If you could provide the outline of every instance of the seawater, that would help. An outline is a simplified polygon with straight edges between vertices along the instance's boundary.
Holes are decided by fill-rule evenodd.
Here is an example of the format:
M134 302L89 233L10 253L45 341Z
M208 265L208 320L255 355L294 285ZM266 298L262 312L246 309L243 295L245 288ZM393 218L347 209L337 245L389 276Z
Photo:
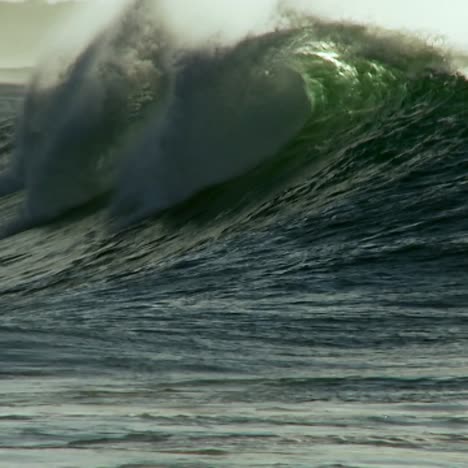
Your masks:
M467 247L468 83L451 63L449 54L399 34L309 19L305 24L214 51L178 51L175 63L170 49L139 50L139 32L122 43L121 31L134 31L132 22L120 23L105 36L108 54L96 42L84 52L54 86L43 86L38 78L29 89L5 86L0 89L1 221L4 228L0 250L0 467L292 466L297 467L466 467L468 456L468 252ZM132 50L140 67L137 81L117 67L122 50Z

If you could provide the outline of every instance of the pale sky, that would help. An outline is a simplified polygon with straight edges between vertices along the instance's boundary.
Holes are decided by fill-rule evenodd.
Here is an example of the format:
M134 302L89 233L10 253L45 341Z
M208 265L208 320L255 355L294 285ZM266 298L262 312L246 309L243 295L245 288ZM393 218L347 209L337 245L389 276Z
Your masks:
M336 20L349 20L377 25L392 29L401 29L431 36L444 36L448 45L468 51L468 0L286 0L295 6L304 9L313 14ZM182 31L189 41L215 31L235 37L254 30L270 16L276 0L158 0L167 11L166 16L176 29ZM25 18L24 24L2 24L0 15L0 48L0 64L13 57L18 63L26 61L34 56L35 42L42 40L38 35L43 18ZM104 20L121 0L88 0L93 11L90 17L98 22ZM86 26L86 21L78 23L73 19L72 27L65 25L70 34L75 34ZM19 2L23 0L0 0L0 4L7 2ZM14 53L7 58L10 46L14 47ZM68 0L49 0L50 4ZM22 40L23 35L30 38ZM9 34L15 35L12 40ZM41 29L51 28L45 26Z
M335 19L350 19L368 23L376 24L393 29L403 29L425 33L438 34L445 36L451 44L468 49L468 0L294 0L295 4L300 5L327 17Z

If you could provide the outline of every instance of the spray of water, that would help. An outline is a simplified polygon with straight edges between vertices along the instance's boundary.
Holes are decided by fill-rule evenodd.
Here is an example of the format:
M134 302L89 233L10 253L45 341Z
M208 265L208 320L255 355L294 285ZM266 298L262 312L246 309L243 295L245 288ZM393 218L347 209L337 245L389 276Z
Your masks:
M249 34L254 35L266 29L275 2L263 0L248 14L234 15L229 27L219 29L220 5L206 0L198 5L203 10L184 8L184 1L123 1L120 8L112 8L113 22L105 14L87 29L88 42L72 36L65 48L70 52L66 61L57 61L53 76L50 65L40 67L31 85L18 126L16 147L12 169L0 185L4 194L24 186L26 194L22 217L26 226L50 220L111 190L116 198L111 211L121 218L136 219L172 206L208 186L222 182L241 174L273 155L299 131L307 119L310 108L301 76L285 63L272 63L267 56L276 39L237 42ZM190 22L197 26L196 14L203 14L211 20L191 29Z

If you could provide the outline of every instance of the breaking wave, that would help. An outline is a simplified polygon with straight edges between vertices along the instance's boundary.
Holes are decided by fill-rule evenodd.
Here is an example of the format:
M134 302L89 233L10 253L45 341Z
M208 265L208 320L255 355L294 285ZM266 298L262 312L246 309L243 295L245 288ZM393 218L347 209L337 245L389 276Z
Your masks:
M57 218L71 210L104 197L109 212L116 225L126 226L179 204L206 189L224 183L255 170L257 175L248 180L254 198L273 187L277 192L306 178L309 189L328 184L346 191L359 184L388 179L390 173L403 165L409 170L435 156L424 155L424 145L439 135L445 153L465 145L465 139L452 139L461 123L466 124L466 112L456 103L467 91L465 78L454 69L450 55L410 36L357 25L325 22L311 17L290 18L286 27L227 46L208 43L188 50L176 44L168 31L148 13L143 3L136 3L104 30L70 64L38 69L28 89L17 125L8 166L0 176L0 196L24 189L24 201L18 215L6 230L10 234ZM419 128L419 140L407 148L410 129ZM427 127L430 118L445 124ZM405 148L399 142L405 133Z

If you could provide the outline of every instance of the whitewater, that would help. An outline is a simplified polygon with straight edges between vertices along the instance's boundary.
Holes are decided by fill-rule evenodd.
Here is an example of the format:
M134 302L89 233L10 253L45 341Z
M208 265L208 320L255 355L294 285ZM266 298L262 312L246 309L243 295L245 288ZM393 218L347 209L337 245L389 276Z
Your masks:
M292 466L297 467L465 467L468 455L468 245L467 241L468 95L464 31L445 17L417 16L417 6L366 9L366 2L260 2L256 3L161 1L99 3L84 10L81 22L67 24L51 40L27 84L0 83L0 467ZM425 32L449 34L444 42Z

